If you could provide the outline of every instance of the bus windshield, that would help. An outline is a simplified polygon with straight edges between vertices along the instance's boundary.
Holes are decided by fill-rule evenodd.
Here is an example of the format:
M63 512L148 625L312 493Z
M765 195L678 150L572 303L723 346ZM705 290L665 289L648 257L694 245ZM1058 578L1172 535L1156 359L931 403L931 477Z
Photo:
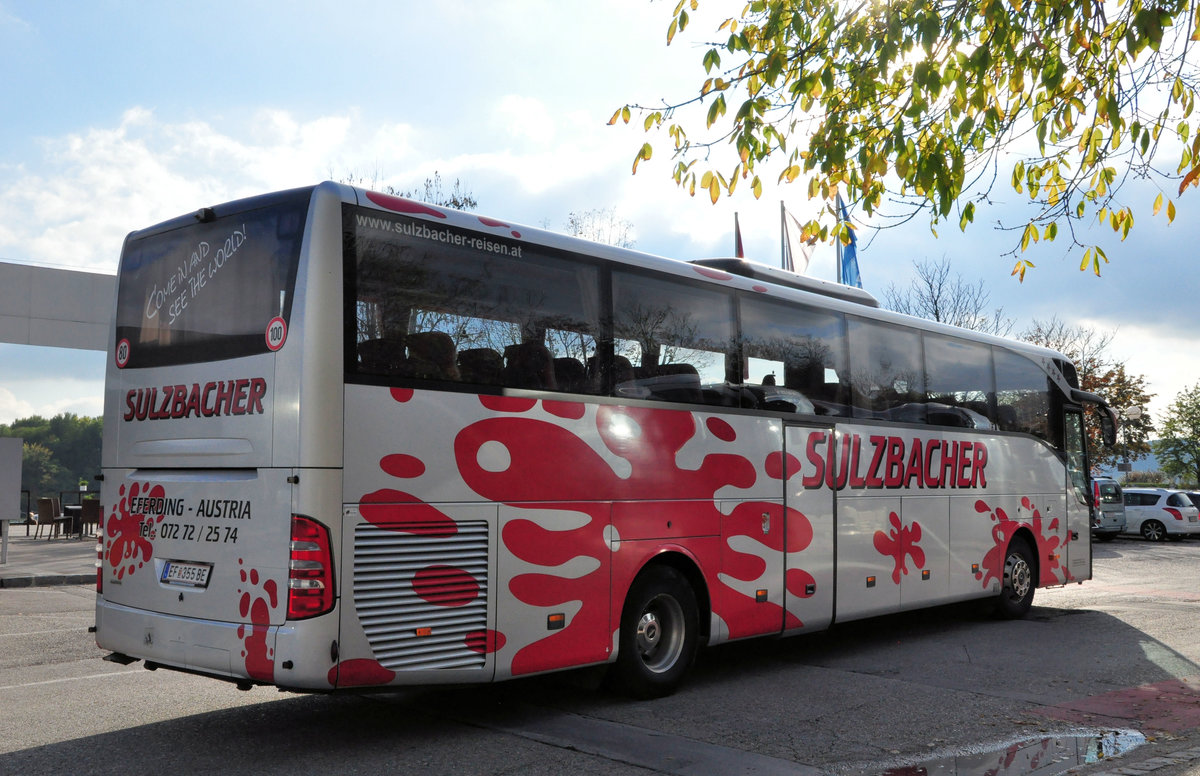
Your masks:
M251 355L268 351L267 326L278 317L286 325L291 313L293 288L310 193L307 189L239 203L248 207L223 209L204 220L190 218L190 223L170 222L173 227L132 235L127 242L120 276L115 338L126 367L145 367L200 362Z

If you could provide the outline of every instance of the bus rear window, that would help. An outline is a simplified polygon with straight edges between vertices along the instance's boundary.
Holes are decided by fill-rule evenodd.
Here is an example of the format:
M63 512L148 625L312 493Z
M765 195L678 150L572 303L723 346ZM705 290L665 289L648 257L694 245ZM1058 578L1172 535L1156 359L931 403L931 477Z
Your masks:
M120 268L116 330L120 365L127 368L214 361L271 351L267 331L272 322L280 330L278 319L286 326L290 318L294 285L311 189L303 189L271 197L244 201L204 222L193 218L131 236L126 243Z

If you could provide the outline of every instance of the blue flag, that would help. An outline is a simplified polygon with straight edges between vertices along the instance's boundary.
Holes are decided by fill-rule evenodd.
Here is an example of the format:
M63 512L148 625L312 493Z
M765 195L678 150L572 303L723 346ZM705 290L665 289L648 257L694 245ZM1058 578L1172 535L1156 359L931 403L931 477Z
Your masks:
M839 281L844 285L862 288L857 259L857 240L854 230L850 227L850 240L848 244L842 245L839 240L840 270L840 276ZM841 212L841 220L849 225L850 221L844 201L838 193L837 202Z

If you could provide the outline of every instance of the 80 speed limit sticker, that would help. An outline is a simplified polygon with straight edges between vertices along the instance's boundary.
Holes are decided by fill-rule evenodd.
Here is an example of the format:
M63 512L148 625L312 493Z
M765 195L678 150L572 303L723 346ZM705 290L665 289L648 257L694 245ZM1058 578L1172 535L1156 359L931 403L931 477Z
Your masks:
M130 355L130 344L129 340L123 338L118 342L115 353L115 361L118 368L124 368L128 363Z

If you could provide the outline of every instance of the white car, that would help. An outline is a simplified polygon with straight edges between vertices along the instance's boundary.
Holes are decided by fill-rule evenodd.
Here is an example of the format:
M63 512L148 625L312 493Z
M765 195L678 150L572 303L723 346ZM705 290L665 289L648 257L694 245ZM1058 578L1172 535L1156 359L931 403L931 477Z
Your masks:
M1200 534L1200 511L1182 491L1160 488L1125 488L1124 493L1127 533L1140 533L1147 541L1161 541L1166 538L1179 539L1191 534Z

